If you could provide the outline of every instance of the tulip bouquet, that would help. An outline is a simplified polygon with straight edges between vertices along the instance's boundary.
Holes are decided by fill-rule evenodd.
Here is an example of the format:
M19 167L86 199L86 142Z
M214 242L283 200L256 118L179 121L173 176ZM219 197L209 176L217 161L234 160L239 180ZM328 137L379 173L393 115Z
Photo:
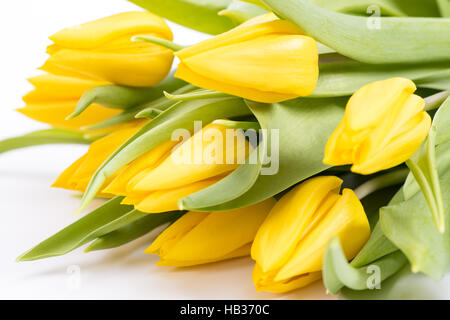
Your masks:
M122 13L59 31L50 37L49 58L41 68L45 73L29 80L36 88L24 97L26 106L18 111L31 118L49 124L51 128L0 141L0 152L35 145L53 143L89 143L88 151L60 174L52 186L82 192L80 214L94 197L106 198L105 203L18 257L21 262L62 255L88 243L86 251L117 248L158 228L162 231L144 252L161 257L157 265L175 267L194 266L250 255L255 262L252 278L257 291L281 292L298 289L321 279L328 292L366 292L406 268L440 280L450 265L450 2L445 0L384 1L268 0L256 1L130 0L148 11ZM172 42L172 32L163 18L214 36L185 48ZM367 7L377 14L368 18ZM171 67L175 56L179 65Z

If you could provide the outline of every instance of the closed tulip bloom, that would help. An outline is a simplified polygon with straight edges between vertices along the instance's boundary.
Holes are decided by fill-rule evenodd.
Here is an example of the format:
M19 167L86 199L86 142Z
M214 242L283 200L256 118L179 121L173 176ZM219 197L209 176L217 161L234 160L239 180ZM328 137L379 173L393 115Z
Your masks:
M174 53L181 61L175 76L202 88L211 89L238 96L255 101L268 103L286 100L300 96L307 96L313 92L318 78L318 50L316 41L310 37L303 35L302 31L286 20L279 20L272 14L256 18L232 30L215 37Z
M144 125L145 121L136 121L128 124L108 135L93 142L89 147L87 153L78 159L63 172L52 185L54 187L84 192L89 182L96 171L105 160L122 144L135 133ZM105 184L105 185L112 181L116 176L112 176ZM105 196L109 196L111 195L103 192L99 195Z
M73 112L82 94L88 89L99 86L108 84L107 82L54 75L52 74L44 74L29 79L29 82L34 86L33 90L23 97L26 106L17 110L32 119L49 124L54 127L68 129L79 130L83 127L97 123L117 114L120 110L108 108L94 104L78 117L70 120L65 120L66 117Z
M252 242L259 227L276 201L271 198L257 204L247 207L228 211L207 213L201 212L189 212L184 215L159 235L149 248L144 251L151 254L159 255L160 259L157 265L162 266L182 267L208 263L249 255Z
M156 36L168 40L172 40L172 32L163 19L148 12L126 12L86 23L74 27L63 29L49 38L55 43L48 47L49 58L41 69L51 73L105 81L121 85L142 87L155 85L165 78L170 70L173 59L173 53L169 50L153 44L141 42L132 42L131 39L134 35L141 34Z
M416 87L412 81L404 78L394 78L367 84L355 92L347 104L344 117L327 142L325 150L324 163L332 165L339 165L352 164L351 171L362 174L370 174L396 166L409 159L419 147L426 137L431 125L431 118L424 109L425 101L420 97L414 94Z
M359 251L369 237L370 229L366 215L360 202L352 190L345 189L339 194L342 183L342 179L332 176L322 176L307 180L294 188L281 198L273 208L259 229L253 244L251 254L256 263L253 273L253 281L258 291L285 292L305 286L321 278L322 260L328 242L335 236L339 236L347 259L353 258Z
M111 184L106 187L105 192L127 196L122 203L127 204L133 204L139 211L154 213L178 210L178 200L203 189L217 182L244 162L251 148L243 134L218 124L210 124L173 148L176 142L168 142L160 146L157 152L160 156L155 161L147 161L139 158L132 162ZM235 137L232 144L230 138L227 144L227 129L234 133Z

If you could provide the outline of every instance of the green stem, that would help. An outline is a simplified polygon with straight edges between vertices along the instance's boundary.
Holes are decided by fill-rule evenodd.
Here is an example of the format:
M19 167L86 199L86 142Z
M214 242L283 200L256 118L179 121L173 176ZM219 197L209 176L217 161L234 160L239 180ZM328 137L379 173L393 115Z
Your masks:
M168 40L153 36L143 35L137 35L139 36L135 36L130 40L135 41L141 41L148 42L162 46L173 51L177 51L181 50L186 47L174 43Z
M450 90L445 91L439 92L435 94L425 98L425 100L426 104L424 109L427 111L433 110L438 108L450 95Z
M405 181L409 171L408 169L398 169L400 170L393 171L376 177L372 179L367 181L359 186L354 191L358 198L361 199L374 192L385 188L391 186L400 184Z
M165 91L164 92L165 97L171 100L180 101L186 101L202 99L216 98L225 97L229 96L229 95L218 91L206 89L201 89L182 94L172 94Z
M22 148L33 146L49 144L90 144L94 139L87 138L84 133L75 131L60 129L52 128L54 129L47 129L35 131L21 136L10 138L0 141L0 154L9 151L17 149Z
M423 171L421 169L415 162L409 159L405 162L408 167L411 171L423 194L426 200L430 210L437 229L441 233L445 233L445 217L443 211L443 206L436 198L434 194L433 190L428 183ZM440 192L440 188L439 190L436 192Z
M241 129L245 131L248 130L260 130L261 128L260 124L256 121L237 121L221 119L219 119L212 122L215 124L217 124L225 126L230 128L237 129Z

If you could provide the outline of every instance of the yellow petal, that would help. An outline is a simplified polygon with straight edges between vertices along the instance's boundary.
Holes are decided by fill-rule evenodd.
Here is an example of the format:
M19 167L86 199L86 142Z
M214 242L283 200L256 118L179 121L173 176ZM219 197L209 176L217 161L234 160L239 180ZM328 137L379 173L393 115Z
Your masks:
M88 108L79 116L70 120L65 120L66 117L74 111L78 100L73 100L71 101L53 101L27 104L24 108L16 109L21 113L30 118L41 122L46 123L58 128L62 128L79 130L82 127L100 122L119 113L120 110L102 107L102 106L94 104Z
M155 168L166 155L174 146L178 142L174 141L167 141L148 152L142 156L138 158L129 164L126 169L113 180L104 190L104 192L119 195L127 195L127 186L130 181L139 173L146 169Z
M169 73L173 59L173 53L169 50L157 45L145 42L132 42L131 38L138 34L155 36L170 40L172 39L172 33L163 19L148 12L128 12L101 19L63 30L50 37L55 42L46 50L51 56L40 69L54 74L66 76L72 76L111 82L122 85L142 87L143 86L151 86L160 82Z
M108 81L116 84L130 86L142 87L155 85L164 79L170 70L173 60L173 56L172 52L166 49L154 48L138 53L135 52L135 48L131 47L128 52L115 53L96 51L85 51L70 49L62 49L53 54L40 69L51 73L63 75L69 74L84 77L88 77L102 81Z
M162 254L163 259L179 261L187 261L218 260L247 244L253 241L255 235L259 227L276 201L272 198L259 203L243 208L221 212L212 212L181 239L169 250L164 254Z
M182 267L211 263L230 259L247 256L250 254L251 244L247 244L223 256L212 259L202 259L189 261L185 260L177 261L179 260L170 260L162 258L155 264L158 266Z
M134 12L127 12L114 15L89 22L76 26L64 29L49 38L56 44L63 47L69 48L86 49L95 48L110 41L120 37L141 34L154 33L168 40L172 40L172 34L169 28L163 19L147 11L138 11Z
M73 175L80 167L83 164L87 157L87 154L84 155L78 159L62 172L57 179L52 185L52 187L67 189L74 189L76 185L70 185L69 182L70 179Z
M151 213L155 213L179 210L178 202L179 200L205 188L217 182L223 178L223 176L200 181L184 186L171 189L158 190L150 193L143 197L137 196L135 200L131 194L132 203L138 211Z
M271 211L269 215L262 225L256 236L252 249L252 257L260 266L264 272L276 269L283 265L291 256L294 252L298 243L304 235L313 221L316 221L316 213L323 214L323 211L317 209L330 195L338 193L343 180L336 177L324 176L307 180L284 195L278 202ZM333 198L335 202L337 198Z
M188 212L181 217L172 224L161 233L154 241L144 252L147 253L159 255L163 255L170 250L173 244L174 244L197 225L199 223L209 215L209 213L197 212Z
M304 287L320 279L323 273L319 272L316 272L304 274L298 276L283 282L284 281L274 281L273 278L269 277L264 273L258 265L256 264L252 274L252 278L256 288L257 292L263 291L277 293L282 293L294 290L300 288Z
M370 234L370 227L365 213L361 203L352 190L348 189L344 189L342 195L328 213L318 224L298 245L291 259L280 269L275 278L276 281L283 281L295 276L322 270L322 259L327 245L333 236L339 236L347 259L353 258L360 250L367 240Z
M176 52L176 56L182 61L185 59L201 53L221 47L254 39L267 35L274 34L303 34L303 32L293 24L286 20L273 19L273 16L262 16L259 21L255 20L249 22L222 34L206 40Z
M388 143L383 150L369 158L355 162L351 169L354 172L362 174L370 174L396 166L408 160L417 150L425 139L430 129L432 120L428 113L422 112L412 119L405 126L404 132L393 139Z
M227 142L226 133L227 127L215 124L209 124L190 139L182 144L156 168L152 170L133 186L133 192L145 192L163 189L170 189L188 185L194 182L214 177L232 171L239 165L238 161L239 157L244 161L248 154L250 146L243 135L237 131L237 141L233 144ZM231 163L227 164L227 156L231 159Z
M355 92L350 99L346 107L345 116L346 125L352 130L360 130L367 127L375 126L378 122L382 121L384 117L392 111L392 106L400 101L404 101L416 90L416 86L411 80L404 78L393 78L385 80L370 83L362 87Z
M84 156L79 159L61 174L54 184L54 186L80 191L84 191L88 183L97 169L117 148L137 131L146 122L137 122L126 127L120 130L118 130L104 137L93 142Z
M190 70L205 78L214 73L214 79L220 79L220 82L246 88L256 88L260 91L277 93L292 96L305 96L311 94L314 89L318 76L318 55L316 42L310 37L298 35L271 35L219 48L201 53L183 60L183 64ZM217 90L224 89L211 86L205 88ZM254 97L243 96L250 99ZM232 94L235 92L226 92Z
M28 79L28 81L34 86L34 90L23 97L24 103L44 103L56 101L64 101L68 100L71 101L78 100L85 91L91 88L108 84L108 82L102 81L87 80L78 78L59 76L51 74L44 74Z
M266 92L253 88L246 88L223 82L213 78L204 77L196 73L189 69L181 62L178 66L175 76L199 87L204 88L208 88L238 96L245 97L248 99L255 101L263 101L267 103L273 103L295 98L297 96L283 94L272 92Z

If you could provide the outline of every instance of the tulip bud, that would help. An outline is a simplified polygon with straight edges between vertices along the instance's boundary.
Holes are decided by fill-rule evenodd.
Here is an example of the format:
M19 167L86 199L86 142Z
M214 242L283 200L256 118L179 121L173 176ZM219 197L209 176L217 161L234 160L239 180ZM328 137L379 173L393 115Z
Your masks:
M89 147L87 153L77 160L62 173L52 185L54 187L84 192L88 184L98 167L122 144L142 127L145 123L145 121L138 121L123 125L121 129L119 129L108 135L93 142ZM107 181L105 185L110 182L119 174L117 173ZM104 192L100 195L108 197L111 195Z
M174 53L181 61L175 76L202 88L211 89L234 95L255 101L268 103L286 100L300 96L307 96L313 92L318 78L318 50L316 41L310 37L303 35L302 31L287 21L278 19L272 14L253 19L232 30L215 37Z
M275 203L275 199L270 198L262 202L248 207L228 211L207 213L201 212L188 212L165 230L144 252L159 255L160 259L157 265L178 267L202 264L249 255L252 241L259 227Z
M75 119L65 120L68 115L72 113L76 106L78 101L84 92L91 88L107 84L108 82L53 75L51 74L44 74L29 79L29 82L34 86L33 90L23 97L26 106L17 110L32 119L52 125L53 127L78 130L82 127L100 122L118 113L118 110L107 108L94 104L84 113Z
M168 152L176 142L168 142L155 149L151 155L145 155L130 163L128 167L109 185L105 188L104 192L127 196L122 203L126 204L133 204L138 211L153 213L178 210L178 200L203 189L217 182L244 162L250 151L250 146L242 133L218 124L209 124L190 138L177 145L172 152ZM150 161L144 158L153 157Z
M258 291L283 292L302 287L321 278L322 260L329 240L335 236L339 236L348 259L353 258L363 246L370 234L370 227L362 205L352 190L345 189L339 194L342 182L339 178L331 176L322 176L307 180L296 187L283 196L272 209L258 231L251 250L252 258L257 262L253 272L253 281Z
M412 81L404 78L393 78L375 82L366 85L355 92L348 102L343 120L329 138L325 150L324 163L332 165L339 165L352 164L351 171L362 174L371 174L378 171L388 169L398 165L409 159L419 147L426 137L431 125L431 117L423 110L426 102L420 97L412 93L417 89Z
M153 44L140 42L132 42L131 38L135 35L140 34L150 35L170 40L172 39L172 32L163 19L148 12L126 12L86 23L78 26L63 29L49 38L55 43L47 48L50 57L41 69L54 74L106 81L121 85L141 87L154 85L163 80L170 70L173 59L173 53L169 50Z

